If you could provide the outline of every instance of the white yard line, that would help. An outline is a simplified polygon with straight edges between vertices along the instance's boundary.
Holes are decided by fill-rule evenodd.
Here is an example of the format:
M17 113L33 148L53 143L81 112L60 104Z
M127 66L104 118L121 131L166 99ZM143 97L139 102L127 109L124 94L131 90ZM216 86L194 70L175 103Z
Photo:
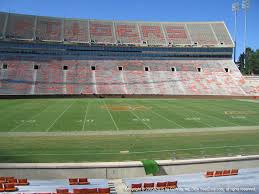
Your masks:
M131 110L128 111L133 115L139 120L146 126L150 129L154 129L150 126L145 122L136 114ZM125 103L129 106L130 106L132 105Z
M203 114L197 111L194 111L194 110L181 107L181 109L183 109L187 111L191 111L191 112L201 115L201 116L205 114ZM214 126L213 126L204 122L196 120L193 121L195 121L204 124L202 125L207 125L209 127L216 127ZM164 101L168 103L166 104L171 104L167 101ZM180 106L174 105L172 105L178 107Z
M88 102L85 112L84 120L82 130L83 132L85 128L85 124L88 111L89 103L90 102Z
M146 126L150 129L152 129L152 127L150 126L145 122L136 114L132 111L130 110L131 115L132 114Z
M182 126L183 125L178 124L174 121L173 121L158 113L152 110L150 110L151 113L155 114L160 117L168 121L169 122L173 123L174 124L181 128L186 128Z
M53 104L49 105L41 111L37 113L37 114L33 116L28 119L25 120L31 120L37 117L50 107L50 106ZM25 122L24 122L20 124L8 131L11 131L9 132L13 131L22 126L27 123Z
M108 108L104 99L103 101L108 112L110 116L110 117L112 120L117 131L119 131L119 129L115 121Z
M48 132L52 127L63 115L75 102L76 101L73 102L59 115L51 124L46 130Z

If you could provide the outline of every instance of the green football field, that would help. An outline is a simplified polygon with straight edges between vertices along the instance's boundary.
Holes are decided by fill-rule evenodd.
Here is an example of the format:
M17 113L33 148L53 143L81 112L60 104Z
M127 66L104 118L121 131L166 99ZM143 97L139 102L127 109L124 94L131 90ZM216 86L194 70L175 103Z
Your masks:
M76 131L107 131L140 130L194 128L204 128L234 126L252 126L259 125L259 103L255 103L251 102L234 100L201 100L179 99L35 99L33 100L27 99L25 100L0 100L0 131L4 132L31 132Z
M0 145L0 162L68 162L103 161L117 161L151 159L168 159L172 158L181 159L246 154L259 154L259 101L245 100L233 100L177 99L23 99L21 100L0 100L0 134L1 138ZM163 133L166 129L170 133ZM234 128L243 128L238 131ZM255 126L254 129L248 126ZM218 128L222 130L214 130Z

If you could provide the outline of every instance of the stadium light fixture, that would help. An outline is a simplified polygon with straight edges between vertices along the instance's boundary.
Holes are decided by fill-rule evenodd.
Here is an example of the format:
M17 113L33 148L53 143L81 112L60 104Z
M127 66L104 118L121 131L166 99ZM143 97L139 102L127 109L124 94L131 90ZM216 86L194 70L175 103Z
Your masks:
M232 11L234 12L235 18L234 33L234 62L236 62L236 40L237 26L237 13L240 9L239 1L238 3L237 1L233 3L232 6Z
M247 35L247 11L249 8L249 0L243 0L242 3L242 9L244 9L245 13L245 17L244 32L244 64L245 66L246 50L246 43L247 39L246 41Z

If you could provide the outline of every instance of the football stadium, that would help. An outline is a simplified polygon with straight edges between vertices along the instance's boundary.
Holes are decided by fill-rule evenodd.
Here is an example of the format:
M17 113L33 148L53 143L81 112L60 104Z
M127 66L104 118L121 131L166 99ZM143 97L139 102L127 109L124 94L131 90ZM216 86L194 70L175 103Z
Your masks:
M65 194L71 193L80 194L90 193L101 194L125 194L129 193L140 194L204 192L259 193L259 76L242 74L233 57L236 42L232 37L224 21L169 22L102 20L32 15L4 12L0 12L0 192L18 193Z

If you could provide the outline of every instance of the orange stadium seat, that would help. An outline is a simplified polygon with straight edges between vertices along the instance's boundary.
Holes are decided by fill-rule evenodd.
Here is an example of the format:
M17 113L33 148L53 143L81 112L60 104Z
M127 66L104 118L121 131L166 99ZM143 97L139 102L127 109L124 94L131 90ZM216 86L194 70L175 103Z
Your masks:
M0 192L4 192L5 191L4 186L4 184L0 183Z
M223 172L223 176L227 176L231 175L230 172L230 170L224 170Z
M84 185L89 184L88 179L86 178L79 178L78 181L79 186L80 185Z
M3 183L7 182L6 181L6 178L4 177L0 177L0 184Z
M11 179L8 179L8 183L13 183L14 185L18 185L18 180L15 178Z
M4 187L5 191L11 191L9 192L16 191L18 190L17 187L16 188L14 183L4 183Z
M59 194L69 194L69 189L65 188L58 188L60 189L56 189L56 193Z
M231 171L231 175L238 175L238 169L232 169Z
M85 192L85 190L81 188L74 188L73 190L73 194L84 194Z
M98 193L101 194L110 194L110 188L98 188Z
M21 179L18 179L18 185L21 186L29 185L29 183L27 179L25 178Z
M214 176L214 177L218 177L223 175L223 171L215 171Z
M169 189L173 189L177 188L177 181L168 181L167 184L166 188Z
M167 182L157 182L156 187L156 189L160 190L164 190L166 188Z
M131 184L131 190L132 192L137 191L141 191L142 189L142 184L141 183L137 183L135 184Z
M207 171L205 175L205 177L213 177L214 175L214 171Z
M87 193L88 194L98 194L98 189L96 188L88 188L85 190Z
M144 183L143 186L143 190L154 190L154 183Z
M78 183L78 178L69 178L69 185L77 185Z

